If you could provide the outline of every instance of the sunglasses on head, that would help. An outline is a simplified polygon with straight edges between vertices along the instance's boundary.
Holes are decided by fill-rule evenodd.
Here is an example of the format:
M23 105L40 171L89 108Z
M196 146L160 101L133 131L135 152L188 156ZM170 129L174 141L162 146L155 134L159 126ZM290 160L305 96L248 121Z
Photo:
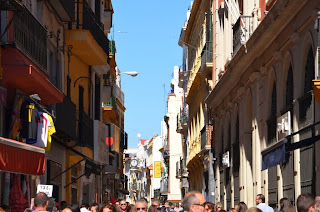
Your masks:
M136 208L137 211L142 210L146 210L146 208L144 207L140 208Z
M122 205L127 205L125 203L123 204L119 204Z

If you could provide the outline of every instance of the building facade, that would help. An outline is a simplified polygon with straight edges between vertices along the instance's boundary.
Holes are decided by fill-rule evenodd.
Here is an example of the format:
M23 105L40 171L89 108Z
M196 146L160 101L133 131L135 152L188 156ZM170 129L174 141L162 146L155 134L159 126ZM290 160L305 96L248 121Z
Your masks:
M205 102L210 109L208 116L212 121L214 128L213 135L214 153L216 160L214 164L216 180L216 201L221 201L226 209L231 208L240 201L244 201L249 207L255 206L255 198L257 194L262 193L266 196L266 203L277 209L281 197L286 197L295 202L299 194L308 192L319 196L319 174L317 169L319 160L316 152L319 147L318 138L318 121L319 107L314 97L312 80L316 78L317 72L316 54L318 33L314 27L320 5L318 1L248 1L244 0L235 2L231 1L213 1L214 50L214 68L213 77L215 85Z
M116 67L115 56L115 42L107 39L112 23L113 10L111 0L55 1L46 1L26 0L22 1L10 0L0 3L1 17L1 45L0 82L0 124L1 146L13 146L23 153L29 147L39 155L33 161L40 161L43 165L39 172L28 173L24 170L15 170L17 163L9 167L1 166L0 171L1 184L0 189L7 189L8 183L16 183L9 180L17 178L28 183L30 196L35 196L37 184L53 185L53 196L57 202L64 200L70 203L87 203L108 201L112 197L123 198L128 191L123 187L125 180L123 173L123 152L127 147L127 136L124 130L124 95L121 90L120 73ZM51 127L53 134L47 138L43 138L45 145L34 142L33 135L26 134L27 129L39 127L35 121L39 114L52 119ZM10 205L7 198L1 198L1 205ZM23 127L19 127L19 122L23 122L29 119ZM18 161L24 162L29 161L20 157ZM33 145L27 147L24 143ZM33 146L45 147L45 149L39 148ZM24 110L30 111L25 114Z

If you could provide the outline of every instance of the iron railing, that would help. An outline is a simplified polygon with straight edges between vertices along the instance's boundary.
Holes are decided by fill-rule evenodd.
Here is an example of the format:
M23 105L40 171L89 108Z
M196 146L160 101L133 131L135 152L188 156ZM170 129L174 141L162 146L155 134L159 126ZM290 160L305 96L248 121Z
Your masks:
M212 40L211 42L207 41L204 46L201 54L201 67L205 67L207 64L208 63L212 63L213 61L213 48L212 44L213 46Z
M248 38L249 39L253 32L253 27L252 23L253 17L251 16L240 16L236 22L233 27L233 55L235 55L242 45L247 42Z
M65 96L62 103L60 103L56 104L56 112L55 110L56 116L56 120L55 122L57 133L59 133L59 137L60 137L71 140L72 139L76 139L76 118L77 120L76 113L76 106L71 100L69 97Z
M206 126L204 126L201 131L200 133L201 135L201 150L205 149L205 147L207 143L207 137L206 130Z
M116 51L115 45L115 41L114 40L110 40L112 41L109 41L109 54L114 55Z
M13 40L14 44L36 64L44 73L48 75L47 66L47 31L37 20L27 9L22 9L24 10L14 11L13 20Z
M104 51L108 56L109 54L109 41L105 35L104 32L104 26L101 22L99 16L96 15L91 9L87 2L84 0L80 3L79 0L78 0L77 7L77 12L78 10L77 17L77 29L79 29L81 25L83 27L81 28L85 29L89 30L96 41ZM80 7L81 3L83 5L82 16L82 24L81 24L80 19Z
M83 111L79 111L78 130L79 145L82 146L87 146L93 148L93 120Z
M108 107L113 108L115 105L115 98L114 97L110 97L109 101L105 102L102 103L102 107Z

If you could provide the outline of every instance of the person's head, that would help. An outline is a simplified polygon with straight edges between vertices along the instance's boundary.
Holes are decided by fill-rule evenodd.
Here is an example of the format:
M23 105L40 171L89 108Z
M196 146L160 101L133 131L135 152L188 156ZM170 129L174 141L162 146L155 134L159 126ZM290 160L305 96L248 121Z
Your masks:
M320 212L320 196L316 196L318 197L315 197L315 210L316 212Z
M183 207L185 211L196 212L204 212L204 207L205 199L203 195L200 192L196 191L190 191L192 192L188 192L182 202Z
M90 209L91 212L97 212L100 210L98 209L99 205L95 202L91 204Z
M46 210L50 212L56 211L55 208L55 202L52 198L48 198L48 204Z
M205 211L206 212L213 212L214 207L215 205L214 204L210 202L206 202L205 205L205 209L204 207Z
M169 207L170 205L169 206L169 201L165 201L164 205L165 207Z
M314 212L315 206L315 201L314 197L310 194L306 193L307 194L302 194L298 196L297 201L297 208L298 212Z
M59 205L59 210L61 210L61 211L67 206L67 202L65 201L61 201Z
M175 204L171 204L170 209L173 210L174 210L175 206Z
M179 203L175 203L175 208L179 208L180 207Z
M127 202L127 205L126 212L135 212L135 206L132 204L128 204Z
M248 209L247 212L262 212L259 208L255 207L252 207Z
M114 196L113 198L110 199L111 204L116 204L117 200Z
M100 209L100 212L119 212L119 208L114 204L110 205L111 204L103 204Z
M284 197L285 198L280 199L279 203L280 207L280 211L285 212L293 212L294 210L293 206L292 206L291 202L288 198Z
M127 206L127 204L125 200L121 200L119 201L120 207L122 210L126 210Z
M42 192L39 192L34 199L34 204L36 209L39 210L46 210L48 205L48 198L46 194Z
M230 210L229 208L229 212L236 212L236 209L235 208L231 208Z
M146 212L148 209L147 205L147 201L144 199L140 199L136 201L135 206L137 212Z
M224 209L223 208L223 207L221 202L217 202L216 205L216 210L215 211L217 212Z
M159 199L155 199L152 201L152 205L154 205L158 208L160 208L160 200Z
M90 206L88 205L90 204L84 203L83 202L80 208L84 208L89 209Z
M71 204L73 205L68 205L61 211L64 212L80 212L80 209L78 205L76 204Z
M262 194L258 194L256 197L256 205L260 204L261 203L265 203L265 196Z
M248 208L247 209L247 205L243 202L239 202L237 206L239 206L237 208L237 212L246 212Z
M152 205L148 208L148 212L156 212L157 210L157 206L156 205Z

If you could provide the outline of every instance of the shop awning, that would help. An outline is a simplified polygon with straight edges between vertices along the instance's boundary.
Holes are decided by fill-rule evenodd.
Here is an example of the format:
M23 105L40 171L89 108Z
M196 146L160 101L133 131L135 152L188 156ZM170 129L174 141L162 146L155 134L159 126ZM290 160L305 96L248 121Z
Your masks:
M262 156L262 170L264 170L275 166L281 164L285 162L285 152L286 154L285 144L287 140L285 139L283 139L277 142L265 149L261 152Z
M41 148L30 145L17 141L1 137L0 138L0 170L9 172L25 174L32 175L43 175L45 170L45 149Z
M38 94L41 98L41 102L46 105L56 103L62 103L64 96L60 90L58 89L51 83L47 74L49 74L41 70L31 61L22 53L16 48L6 48L3 52L2 60L3 70L3 85L8 88L18 89L24 93L28 95L34 94Z

